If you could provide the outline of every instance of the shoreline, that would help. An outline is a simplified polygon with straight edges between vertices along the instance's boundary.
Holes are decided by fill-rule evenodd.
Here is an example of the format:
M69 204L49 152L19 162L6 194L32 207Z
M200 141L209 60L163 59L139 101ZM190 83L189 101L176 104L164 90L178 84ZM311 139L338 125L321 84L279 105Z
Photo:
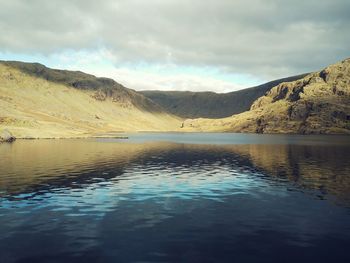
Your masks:
M17 136L19 137L13 136L17 140L48 140L79 139L83 140L84 139L109 139L126 140L130 139L130 135L135 134L196 134L203 134L207 133L212 134L238 134L245 135L278 136L284 136L288 135L295 136L301 136L305 137L312 136L325 136L329 137L336 136L344 136L348 137L350 134L348 133L312 133L308 134L296 133L261 133L239 132L230 132L226 131L222 132L214 131L204 131L184 130L180 131L144 131L122 132L116 132L115 134L111 132L92 134L71 135L55 136L40 136L36 137L32 136ZM4 141L0 140L0 144L3 143L11 143L13 142Z
M149 134L153 133L156 134L200 134L208 133L213 134L233 134L250 135L273 136L275 135L280 136L286 135L293 136L301 136L305 137L312 136L325 136L329 137L338 136L343 136L348 137L350 134L345 133L333 134L322 133L318 134L312 134L290 133L258 133L236 132L216 132L210 131L206 132L202 131L187 131L181 132L175 131L163 132L159 132L133 132L127 134L140 134L144 133ZM115 135L89 135L85 136L70 136L64 137L66 136L54 137L16 137L16 140L52 140L75 139L114 139L127 140L131 138L129 136Z
M129 137L127 136L75 136L71 137L33 137L21 137L15 138L18 140L49 140L70 139L129 139Z

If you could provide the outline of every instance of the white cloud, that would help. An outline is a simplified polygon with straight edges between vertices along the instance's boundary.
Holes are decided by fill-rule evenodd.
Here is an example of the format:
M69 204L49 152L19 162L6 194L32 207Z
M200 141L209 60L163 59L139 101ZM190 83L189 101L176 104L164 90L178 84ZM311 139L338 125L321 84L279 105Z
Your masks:
M136 66L129 65L117 67L111 61L111 54L106 50L101 50L96 52L92 51L88 52L73 52L57 54L50 57L50 67L72 70L78 70L95 75L99 77L107 77L112 78L124 86L137 90L159 90L200 91L212 91L220 93L238 90L246 87L248 85L236 84L231 81L222 80L217 76L204 76L201 74L182 73L180 68L171 64L167 65L163 65L155 72L151 72L147 69L147 65L144 70ZM201 67L195 71L201 73Z
M103 71L94 73L100 76L108 76L113 78L127 87L136 89L137 90L168 90L189 91L187 90L196 91L212 91L220 93L224 92L228 92L245 88L246 86L236 84L226 81L217 79L213 77L206 77L187 74L165 75L143 72L126 68L119 68L109 72Z
M254 75L261 79L274 79L294 74L312 71L350 56L350 0L321 1L317 0L297 0L293 1L275 0L206 0L169 0L165 1L153 0L105 0L100 2L93 0L10 0L0 0L0 52L33 53L47 56L67 50L105 50L110 61L118 68L128 63L132 65L142 62L152 65L167 64L171 63L179 67L213 67L229 73ZM85 57L87 64L94 60L93 55ZM195 79L190 78L193 86L198 86Z
M99 77L108 77L129 88L137 90L168 90L191 91L211 91L220 93L233 91L252 86L252 83L256 84L257 80L248 76L235 76L238 80L230 80L231 74L226 74L222 72L199 67L187 69L171 63L167 63L159 65L151 65L144 63L135 64L127 63L117 65L115 56L106 48L95 50L84 50L76 52L71 50L59 53L55 53L45 58L45 64L50 67L55 68L73 70L78 70L95 75Z

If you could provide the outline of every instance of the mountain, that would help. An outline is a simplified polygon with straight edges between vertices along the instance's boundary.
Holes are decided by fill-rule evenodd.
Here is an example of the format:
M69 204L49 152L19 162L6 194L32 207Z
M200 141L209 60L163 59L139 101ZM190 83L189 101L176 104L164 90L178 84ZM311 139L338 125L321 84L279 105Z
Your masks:
M303 78L295 81L282 83L274 87L263 96L254 101L249 111L226 118L216 119L193 119L186 120L183 124L183 130L192 131L214 131L237 132L276 133L322 134L350 134L350 58L332 65L318 72L309 74Z
M220 94L212 92L200 92L178 91L158 91L154 90L150 91L141 91L142 94L150 99L160 105L170 113L185 118L198 118L202 117L209 118L219 118L226 117L249 110L252 103L258 98L262 96L273 87L281 83L300 79L306 76L307 74L300 75L276 80L254 87L228 93Z
M153 91L140 93L125 87L111 79L98 77L78 71L72 71L51 69L37 63L28 63L9 61L0 61L0 130L6 128L17 137L43 138L62 137L86 137L109 132L162 131L183 131L187 132L202 131L270 133L329 134L350 134L350 58L317 72L274 81L253 88L227 94ZM182 120L179 116L222 116L247 109L249 104L250 109L242 113L219 119L203 118Z
M0 128L8 128L16 137L65 137L84 136L113 131L167 131L177 129L180 124L179 118L167 113L159 106L141 94L125 87L111 79L105 78L100 78L78 71L72 71L51 69L37 63L28 63L9 61L0 61Z

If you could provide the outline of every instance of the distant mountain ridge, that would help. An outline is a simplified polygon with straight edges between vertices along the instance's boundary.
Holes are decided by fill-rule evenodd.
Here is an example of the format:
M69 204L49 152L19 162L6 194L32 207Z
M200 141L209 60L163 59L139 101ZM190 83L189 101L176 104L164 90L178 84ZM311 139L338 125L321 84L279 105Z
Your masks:
M273 87L283 82L287 82L300 79L306 76L308 74L302 74L300 75L294 76L271 81L261 85L237 91L226 93L202 92L178 91L158 91L154 90L146 91L141 91L142 94L158 104L170 113L185 118L223 118L249 110L250 107L255 100L262 96Z

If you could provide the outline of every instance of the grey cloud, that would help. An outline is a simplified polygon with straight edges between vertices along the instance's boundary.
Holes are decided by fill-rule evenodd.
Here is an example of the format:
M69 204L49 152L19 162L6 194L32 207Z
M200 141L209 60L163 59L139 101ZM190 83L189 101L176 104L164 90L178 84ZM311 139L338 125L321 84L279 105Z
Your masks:
M216 66L227 72L246 73L268 79L315 70L328 64L350 56L350 2L346 0L323 1L307 0L303 1L263 0L216 1L180 0L117 1L109 0L104 1L76 0L68 1L22 0L0 1L0 51L23 52L33 52L47 54L65 49L80 49L97 48L101 46L108 48L116 58L116 63L124 62L173 63L180 65L203 66Z

